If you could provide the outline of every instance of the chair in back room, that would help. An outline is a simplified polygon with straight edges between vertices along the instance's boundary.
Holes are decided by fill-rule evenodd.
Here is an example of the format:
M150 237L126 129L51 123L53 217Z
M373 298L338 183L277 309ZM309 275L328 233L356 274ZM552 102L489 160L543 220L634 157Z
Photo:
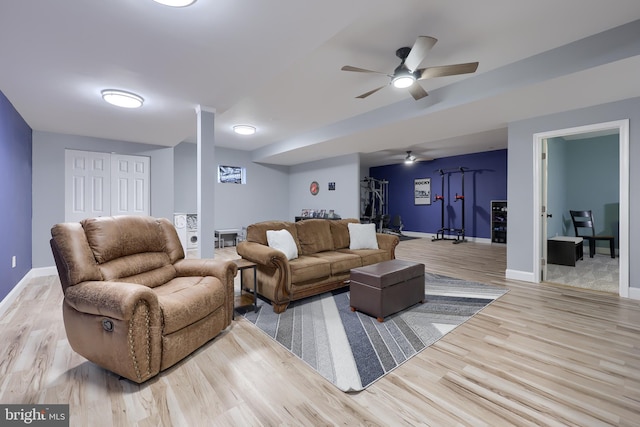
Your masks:
M594 257L596 246L596 242L599 240L609 242L611 258L615 258L615 236L596 234L592 212L591 210L579 211L570 210L570 213L572 220L576 237L581 237L589 242L589 252L590 258Z

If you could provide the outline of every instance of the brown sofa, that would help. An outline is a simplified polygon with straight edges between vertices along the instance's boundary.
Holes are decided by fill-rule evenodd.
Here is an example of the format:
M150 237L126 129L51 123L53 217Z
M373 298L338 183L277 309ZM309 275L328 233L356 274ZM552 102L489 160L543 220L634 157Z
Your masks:
M272 303L274 311L278 313L284 312L291 301L322 293L348 285L350 269L389 260L395 259L395 248L400 240L397 236L379 233L375 234L379 249L350 249L350 238L348 223L359 223L358 219L329 220L323 219L310 219L297 222L269 221L253 224L247 227L246 240L239 243L237 247L238 254L243 258L257 263L257 292ZM289 231L297 246L299 258L289 260L282 252L268 246L266 230L283 230ZM253 283L252 272L244 270L243 282L249 285Z
M63 317L68 340L75 351L100 366L139 384L173 365L216 336L232 322L234 296L233 283L237 268L235 263L201 259L184 259L184 252L175 229L169 220L137 216L118 216L87 219L79 223L64 223L55 225L51 230L51 245L64 294Z

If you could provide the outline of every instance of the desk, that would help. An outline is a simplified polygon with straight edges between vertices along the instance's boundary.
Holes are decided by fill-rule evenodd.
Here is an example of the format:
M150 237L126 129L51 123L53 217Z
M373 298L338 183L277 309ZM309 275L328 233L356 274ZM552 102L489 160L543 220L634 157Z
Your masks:
M218 248L220 248L224 247L224 240L221 236L233 236L233 241L237 240L237 235L243 231L240 229L217 229L219 230L214 230L214 237L216 237L218 242Z
M575 266L578 259L583 259L583 238L567 236L558 236L547 239L547 253L548 263L570 266Z
M240 287L240 293L241 295L244 288L242 271L253 267L253 300L254 312L258 312L257 297L257 264L251 261L242 258L232 260L237 266L240 273L241 282ZM235 306L234 309L234 313L233 317L235 318Z

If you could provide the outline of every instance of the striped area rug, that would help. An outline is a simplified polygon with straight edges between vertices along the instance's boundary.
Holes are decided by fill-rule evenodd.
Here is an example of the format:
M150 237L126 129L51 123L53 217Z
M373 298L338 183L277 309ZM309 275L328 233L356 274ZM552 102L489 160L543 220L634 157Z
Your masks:
M302 360L341 390L349 392L362 390L450 332L506 292L504 288L425 273L425 303L415 305L380 322L368 315L350 310L348 288L293 302L284 313L275 314L270 305L263 303L256 314L252 310L241 314L264 332Z

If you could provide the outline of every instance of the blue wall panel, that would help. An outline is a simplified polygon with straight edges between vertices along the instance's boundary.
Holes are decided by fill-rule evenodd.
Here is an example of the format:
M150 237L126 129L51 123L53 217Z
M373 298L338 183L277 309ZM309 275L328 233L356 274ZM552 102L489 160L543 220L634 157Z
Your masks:
M0 94L0 243L0 300L2 300L25 275L30 271L32 263L31 230L32 208L32 130L1 91ZM16 267L12 269L11 260L16 255Z
M436 233L442 226L442 202L435 202L435 195L444 195L444 228L462 228L462 203L454 201L456 194L462 195L462 174L458 169L464 166L465 232L467 237L490 238L490 200L506 200L507 192L507 150L492 151L451 157L416 163L411 165L397 164L370 168L370 176L377 179L384 179L388 181L388 212L390 216L400 215L406 231ZM431 205L414 205L414 179L431 178ZM440 174L438 170L444 170L445 174Z

